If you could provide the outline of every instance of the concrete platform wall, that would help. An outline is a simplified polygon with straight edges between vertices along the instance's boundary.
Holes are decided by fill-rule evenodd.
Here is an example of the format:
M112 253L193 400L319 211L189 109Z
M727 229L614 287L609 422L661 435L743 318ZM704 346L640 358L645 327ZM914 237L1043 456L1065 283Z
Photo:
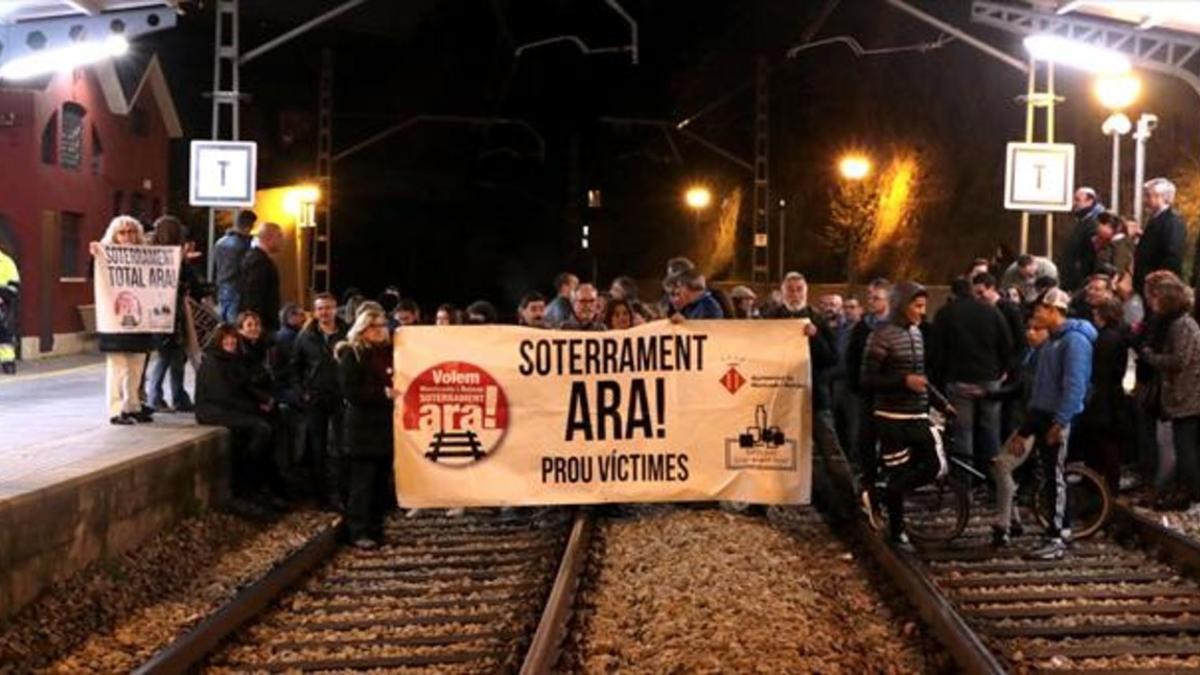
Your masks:
M0 622L12 615L56 581L77 572L98 559L123 553L172 525L228 498L229 434L223 429L193 427L189 433L176 435L156 449L16 495L0 499Z

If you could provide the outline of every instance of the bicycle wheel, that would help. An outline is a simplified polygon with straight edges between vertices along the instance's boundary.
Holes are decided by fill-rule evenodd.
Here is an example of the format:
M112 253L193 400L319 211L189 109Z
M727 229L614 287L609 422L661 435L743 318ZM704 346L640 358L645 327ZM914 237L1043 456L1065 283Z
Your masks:
M1064 470L1068 493L1068 503L1071 515L1071 540L1082 539L1092 536L1106 524L1112 509L1112 498L1103 477L1093 470L1082 464L1073 463L1067 465ZM1049 525L1051 506L1046 503L1042 482L1044 478L1040 476L1034 495L1034 511L1040 524L1044 527Z
M946 542L960 535L966 527L969 519L970 500L969 489L958 477L952 475L916 489L905 495L904 501L905 515L905 529L913 540L929 543Z

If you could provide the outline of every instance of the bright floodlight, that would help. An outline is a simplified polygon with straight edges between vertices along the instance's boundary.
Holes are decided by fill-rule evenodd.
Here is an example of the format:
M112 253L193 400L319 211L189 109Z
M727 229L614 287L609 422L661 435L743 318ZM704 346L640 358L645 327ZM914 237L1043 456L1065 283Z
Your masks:
M1025 38L1023 42L1026 49L1034 59L1048 61L1095 73L1114 74L1128 72L1131 68L1131 63L1127 57L1116 51L1054 35L1034 35Z
M865 157L861 155L847 155L840 160L839 165L839 171L843 178L850 180L860 180L866 177L870 173L871 167L870 161Z
M706 188L701 186L695 186L687 190L685 194L685 201L688 206L697 210L706 208L710 205L712 196L710 191Z
M123 36L113 35L102 41L87 41L60 48L44 50L12 60L0 67L0 79L19 80L32 78L47 74L74 69L109 58L123 55L128 51L129 43Z
M1098 100L1105 108L1115 111L1124 110L1137 100L1141 90L1141 80L1134 76L1129 74L1105 75L1098 77L1094 85L1094 92Z
M284 195L284 207L287 212L293 215L302 215L305 208L309 205L316 204L320 199L320 188L314 185L306 184L289 188Z

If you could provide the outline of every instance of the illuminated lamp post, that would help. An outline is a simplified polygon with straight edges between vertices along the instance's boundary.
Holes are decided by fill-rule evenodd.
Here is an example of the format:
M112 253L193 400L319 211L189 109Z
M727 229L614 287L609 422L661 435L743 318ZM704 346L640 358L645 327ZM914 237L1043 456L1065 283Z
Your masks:
M1102 124L1102 132L1112 137L1112 166L1110 200L1111 211L1119 213L1120 173L1120 138L1132 130L1132 123L1124 111L1137 100L1141 87L1141 81L1130 74L1100 76L1094 84L1094 91L1098 101L1112 113Z

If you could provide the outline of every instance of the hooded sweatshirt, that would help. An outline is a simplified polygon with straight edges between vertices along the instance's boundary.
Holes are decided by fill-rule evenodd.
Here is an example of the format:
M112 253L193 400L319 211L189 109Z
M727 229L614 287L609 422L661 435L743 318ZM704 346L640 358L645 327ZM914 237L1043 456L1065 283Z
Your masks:
M905 308L916 298L928 294L923 286L910 282L901 282L893 288L890 303L891 316L888 322L880 325L870 334L864 354L861 379L864 391L873 394L875 411L899 414L924 414L928 412L929 402L927 394L913 391L906 386L905 379L908 374L926 374L924 343L919 324L910 324L905 317Z
M1077 319L1068 319L1061 328L1050 336L1050 340L1038 350L1035 379L1030 404L1031 409L1051 413L1056 424L1066 427L1083 411L1087 397L1091 375L1094 342L1098 334L1092 323Z

